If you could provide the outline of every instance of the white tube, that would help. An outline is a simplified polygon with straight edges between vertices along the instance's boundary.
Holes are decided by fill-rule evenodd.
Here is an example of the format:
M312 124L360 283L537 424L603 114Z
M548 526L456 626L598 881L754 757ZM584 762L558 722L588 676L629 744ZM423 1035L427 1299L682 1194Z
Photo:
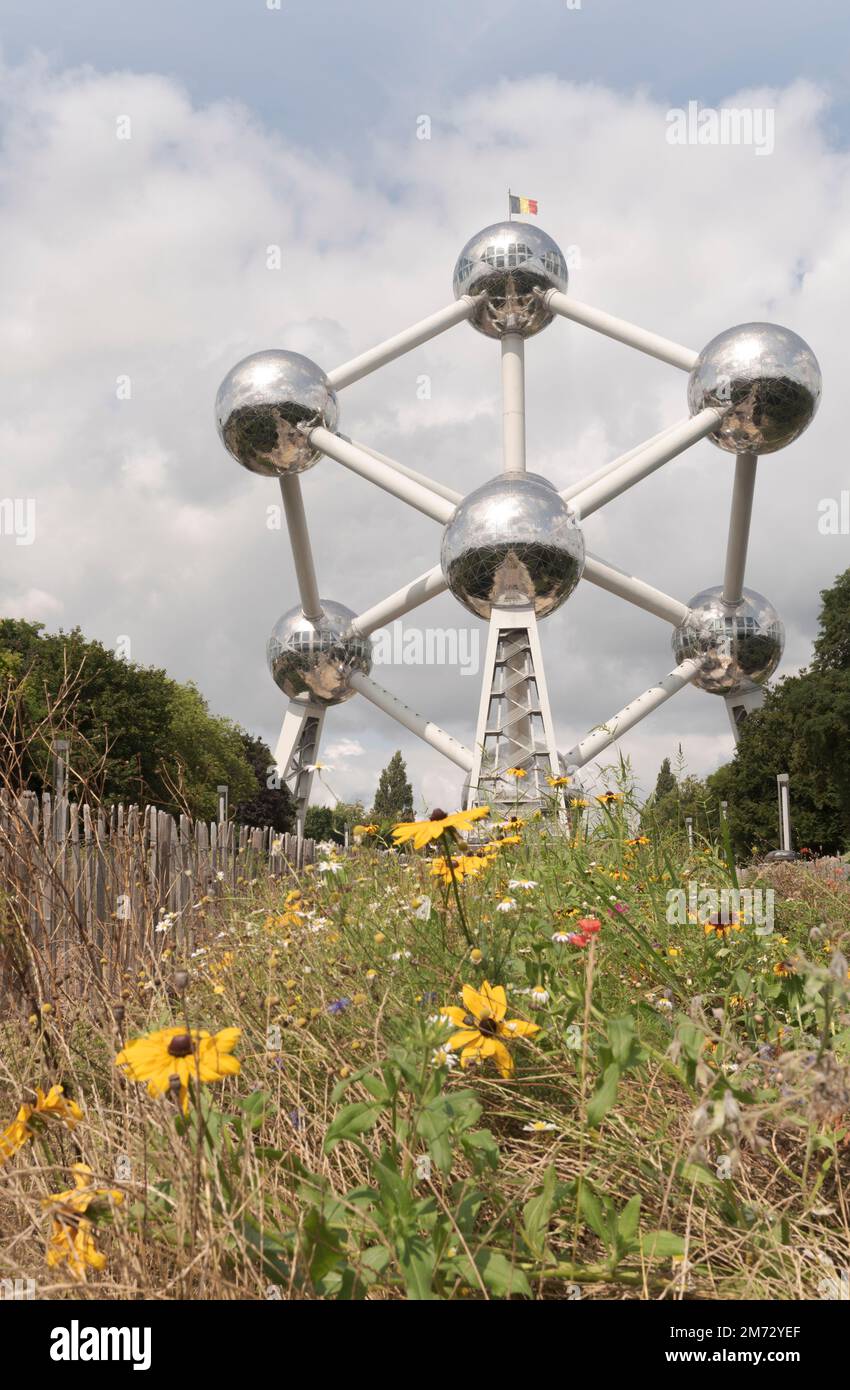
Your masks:
M587 554L582 578L597 586L610 592L676 626L683 622L690 612L688 606L646 583L615 567L609 565L595 556Z
M505 472L524 472L526 468L525 385L524 354L524 340L519 334L506 334L501 340L502 393L503 411L503 446L504 468Z
M671 433L678 425L667 427L651 438L630 449L585 477L571 484L559 493L563 500L568 501L585 489L616 470L624 464L631 461L641 451L654 445Z
M350 678L350 685L376 706L467 772L472 770L473 754L449 734L411 709L363 673L355 672Z
M792 848L790 809L790 774L784 773L777 776L779 807L780 849L784 852L790 852Z
M299 476L288 473L280 478L280 486L303 614L309 620L315 622L322 616L322 610L303 502Z
M320 426L310 432L310 443L323 453L442 524L447 523L456 509L452 503L421 484L382 462L325 428Z
M469 318L476 302L469 295L463 297L409 328L327 373L328 380L334 390L342 389L436 336L451 327Z
M744 453L737 456L728 537L722 598L725 603L736 605L740 602L742 595L758 459L753 453Z
M437 565L355 618L351 625L354 631L365 636L403 616L436 595L446 590L447 585L441 566Z
M647 445L627 463L575 495L570 504L578 519L583 519L633 486L716 428L723 415L718 410L708 407L670 430L654 444Z
M547 305L554 312L665 362L688 372L692 370L698 358L698 353L661 336L578 301L560 291L552 290L545 295Z
M463 494L435 480L429 478L413 469L358 441L353 440L348 436L340 433L339 437L399 473L415 481L451 502L453 506L457 506L463 499Z
M647 690L604 724L598 726L561 758L564 765L572 765L580 768L596 757L617 739L695 678L700 668L699 662L687 658L675 668L655 686Z

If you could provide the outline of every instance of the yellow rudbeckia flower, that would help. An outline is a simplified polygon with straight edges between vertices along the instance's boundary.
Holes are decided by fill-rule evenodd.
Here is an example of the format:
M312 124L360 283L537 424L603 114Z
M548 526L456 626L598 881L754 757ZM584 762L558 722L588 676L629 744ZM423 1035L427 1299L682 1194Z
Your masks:
M188 1082L193 1078L203 1083L215 1082L240 1072L240 1063L231 1053L239 1038L241 1030L237 1028L225 1028L212 1037L206 1030L188 1030L181 1026L173 1026L132 1041L116 1056L115 1064L123 1069L130 1080L148 1082L148 1092L152 1097L167 1094L171 1087L173 1077L178 1079L180 1104L184 1114L188 1112Z
M46 1264L51 1268L65 1261L71 1274L78 1279L85 1279L88 1267L100 1271L106 1266L106 1255L98 1249L93 1236L93 1223L85 1215L93 1201L104 1198L120 1204L125 1198L120 1190L95 1186L92 1182L92 1170L82 1162L72 1166L75 1184L73 1189L44 1198L44 1206L56 1208L52 1223L51 1234L46 1254Z
M437 839L450 829L464 831L475 821L489 815L489 807L474 807L465 811L461 811L447 815L439 810L433 811L431 819L417 822L398 823L393 829L393 838L396 844L411 842L414 849L420 849L430 842Z
M461 1065L466 1066L477 1060L492 1057L502 1077L508 1078L513 1073L514 1063L503 1039L530 1037L540 1031L538 1025L516 1019L506 1020L507 1002L503 986L492 986L486 980L478 991L472 985L463 985L462 992L464 1007L446 1006L440 1012L459 1028L444 1045L451 1051L460 1050Z

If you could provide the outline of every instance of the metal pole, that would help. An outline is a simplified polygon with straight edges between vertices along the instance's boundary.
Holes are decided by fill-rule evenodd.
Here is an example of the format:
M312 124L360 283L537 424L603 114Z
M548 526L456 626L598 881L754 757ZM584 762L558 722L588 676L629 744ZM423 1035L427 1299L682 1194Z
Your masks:
M572 506L578 518L583 519L639 482L664 464L681 454L688 448L716 428L722 417L721 411L708 407L674 427L655 443L647 446L621 467L575 495L572 500Z
M363 673L355 671L350 678L350 685L376 706L467 772L471 771L473 763L473 754L449 734L411 709Z
M792 851L790 807L790 779L788 773L782 773L777 776L779 812L780 848L783 853L788 853Z
M748 452L737 456L728 535L723 592L722 596L724 603L737 606L742 597L743 585L758 460L756 455Z
M501 361L503 416L503 455L505 472L524 472L526 468L525 385L524 356L524 340L519 334L506 334L501 340Z
M595 556L586 555L582 578L659 617L675 626L679 626L687 617L690 611L686 604L680 602L638 579L606 563Z
M580 768L597 756L642 719L693 680L700 670L700 664L692 659L685 659L656 685L639 696L611 719L598 726L568 752L561 755L562 765L572 764Z
M409 328L327 373L328 381L334 390L342 389L433 338L449 328L469 318L475 306L475 299L470 296L464 296Z
M348 436L340 434L339 437L378 461L385 464L396 472L416 481L429 490L446 499L456 506L463 500L463 494L436 480L431 479L417 471L389 457L368 445L364 444L360 441L353 440Z
M224 784L217 785L218 803L218 823L222 824L226 822L228 818L229 808L228 804L229 800L229 792L228 785Z
M686 830L689 848L692 851L694 842L693 819L691 816L686 816L685 819Z
M698 358L698 353L661 336L575 300L556 289L545 294L547 306L554 312L665 362L688 372L692 370Z
M403 475L327 429L320 426L311 431L310 440L313 445L331 458L442 524L446 524L456 510L453 504L416 481Z
M437 565L361 614L353 620L351 626L354 631L365 636L403 616L436 595L446 590L447 583L441 567Z
M303 614L309 620L316 623L322 616L322 610L303 501L300 480L297 475L288 474L280 478L280 485Z
M664 429L640 444L631 448L619 456L583 478L576 481L560 492L562 499L569 502L576 495L631 460L644 450L656 444L678 427L678 423L673 426L668 426Z

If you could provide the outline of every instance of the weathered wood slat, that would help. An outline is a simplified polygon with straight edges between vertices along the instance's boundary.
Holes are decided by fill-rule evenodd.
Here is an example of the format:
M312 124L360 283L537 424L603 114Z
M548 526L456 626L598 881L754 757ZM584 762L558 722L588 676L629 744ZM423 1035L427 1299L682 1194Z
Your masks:
M142 968L153 971L166 944L184 958L194 949L196 935L212 900L221 901L232 891L243 893L250 881L265 874L276 878L313 861L313 842L264 828L178 818L156 807L117 806L104 810L45 793L40 799L29 791L16 796L0 790L0 891L6 915L23 933L31 974L29 995L46 999L93 997L117 998L124 981ZM7 1008L19 992L17 977L0 951L0 1005Z

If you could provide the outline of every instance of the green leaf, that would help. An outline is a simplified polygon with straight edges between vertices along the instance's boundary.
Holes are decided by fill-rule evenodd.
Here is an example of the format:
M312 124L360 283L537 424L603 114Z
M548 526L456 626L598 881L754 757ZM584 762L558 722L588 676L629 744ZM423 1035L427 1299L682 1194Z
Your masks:
M590 1184L583 1179L578 1186L578 1200L579 1210L586 1223L597 1236L607 1245L610 1241L610 1236L600 1200Z
M628 1065L635 1029L634 1020L630 1017L611 1018L607 1024L607 1036L613 1060L623 1067Z
M620 1073L620 1068L616 1062L612 1062L605 1068L600 1084L588 1103L586 1115L587 1123L590 1127L597 1127L605 1115L615 1103Z
M377 1121L383 1107L379 1102L356 1102L343 1108L336 1116L327 1130L324 1143L324 1152L329 1153L341 1142L354 1137L371 1129Z
M558 1190L557 1174L554 1165L550 1165L546 1172L540 1192L529 1200L523 1208L522 1225L522 1233L529 1250L538 1259L544 1258L549 1224L551 1220Z
M627 1245L631 1244L637 1231L639 1222L641 1201L640 1195L635 1195L626 1204L619 1216L617 1229L619 1238Z
M501 1252L484 1249L474 1255L474 1264L486 1288L498 1297L508 1297L515 1295L532 1298L532 1291L524 1272L518 1268ZM474 1273L469 1267L469 1260L463 1260L467 1268L470 1283L477 1283Z
M432 1283L436 1262L435 1252L430 1244L422 1237L418 1235L405 1236L397 1243L396 1253L409 1299L433 1300Z
M666 1258L683 1255L685 1246L682 1238L669 1231L659 1230L644 1233L639 1241L642 1254L648 1258Z

